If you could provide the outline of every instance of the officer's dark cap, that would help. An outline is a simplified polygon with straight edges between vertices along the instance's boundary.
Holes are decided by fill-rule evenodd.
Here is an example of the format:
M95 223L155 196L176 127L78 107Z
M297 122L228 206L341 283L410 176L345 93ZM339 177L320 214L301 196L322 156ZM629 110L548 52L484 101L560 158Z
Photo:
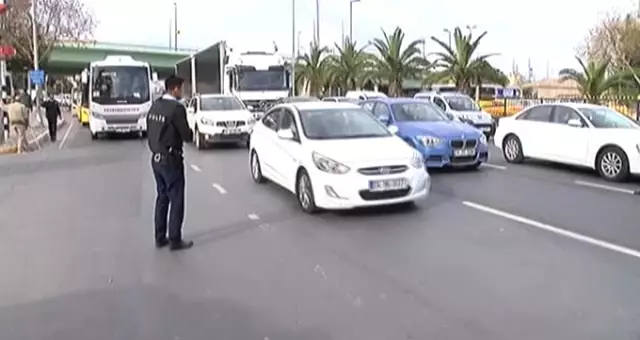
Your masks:
M184 81L184 79L174 74L171 75L165 79L164 83L165 87L166 90L169 91L176 88L180 88L182 85Z

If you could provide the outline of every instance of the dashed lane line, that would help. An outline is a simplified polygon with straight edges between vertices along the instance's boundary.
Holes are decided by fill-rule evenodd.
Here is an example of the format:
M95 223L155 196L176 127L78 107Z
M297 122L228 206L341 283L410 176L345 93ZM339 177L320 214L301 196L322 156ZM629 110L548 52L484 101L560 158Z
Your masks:
M506 166L502 166L488 163L482 163L481 166L484 167L485 167L498 170L506 170L507 168Z
M497 209L469 201L463 201L462 204L468 207L507 219L539 229L543 230L581 242L616 252L625 255L640 259L640 251L618 245L581 234L536 221L531 219L513 214Z
M260 218L257 214L251 213L252 214L248 214L247 217L251 220L255 221L260 220Z
M201 172L202 171L197 165L193 164L190 165L190 166L193 170L197 172Z
M576 180L575 179L574 184L581 186L589 187L594 188L605 190L632 195L637 195L637 191L635 190L628 189L624 188L602 184L584 181Z
M227 190L219 184L217 183L212 183L212 187L216 189L220 194L227 194Z

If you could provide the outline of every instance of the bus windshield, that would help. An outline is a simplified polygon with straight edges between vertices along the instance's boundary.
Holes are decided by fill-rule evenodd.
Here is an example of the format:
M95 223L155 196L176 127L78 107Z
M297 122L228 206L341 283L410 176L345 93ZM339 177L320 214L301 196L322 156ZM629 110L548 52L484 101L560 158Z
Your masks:
M150 83L149 68L141 66L100 66L92 68L92 101L99 104L141 104L150 101Z

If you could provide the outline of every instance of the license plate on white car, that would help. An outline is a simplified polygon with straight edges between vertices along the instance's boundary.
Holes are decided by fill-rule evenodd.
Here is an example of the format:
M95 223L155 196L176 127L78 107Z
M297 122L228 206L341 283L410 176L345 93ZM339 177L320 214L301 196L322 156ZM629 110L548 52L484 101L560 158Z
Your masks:
M491 131L491 127L487 127L489 126L485 127L481 127L481 131L485 132L489 132Z
M221 132L225 135L232 135L239 134L241 133L241 129L235 128L231 128L229 129L225 129Z
M475 155L476 151L474 148L468 148L464 149L454 149L454 157L464 157L471 156Z
M131 132L131 129L130 128L126 128L120 127L121 128L116 128L115 131L119 133L127 133Z
M369 191L376 192L387 191L404 189L409 186L408 180L404 178L398 178L396 179L375 180L369 181Z

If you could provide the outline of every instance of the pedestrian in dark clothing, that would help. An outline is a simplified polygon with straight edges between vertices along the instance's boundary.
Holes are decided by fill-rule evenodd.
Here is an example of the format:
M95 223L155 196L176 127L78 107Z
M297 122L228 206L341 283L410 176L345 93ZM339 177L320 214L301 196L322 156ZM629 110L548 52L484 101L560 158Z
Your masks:
M30 95L25 91L21 91L20 96L20 100L18 100L30 110L32 109L32 100Z
M152 168L156 183L157 194L154 215L156 247L160 248L169 245L171 250L187 249L193 246L193 242L182 239L182 226L184 218L185 180L183 154L183 141L192 141L192 134L188 125L185 106L180 102L183 79L173 75L165 80L166 93L160 98L154 102L147 116L148 143L152 156Z
M45 109L46 117L48 125L49 134L52 142L55 142L57 139L57 124L58 118L62 118L60 106L58 102L54 98L52 93L47 99L42 105Z

